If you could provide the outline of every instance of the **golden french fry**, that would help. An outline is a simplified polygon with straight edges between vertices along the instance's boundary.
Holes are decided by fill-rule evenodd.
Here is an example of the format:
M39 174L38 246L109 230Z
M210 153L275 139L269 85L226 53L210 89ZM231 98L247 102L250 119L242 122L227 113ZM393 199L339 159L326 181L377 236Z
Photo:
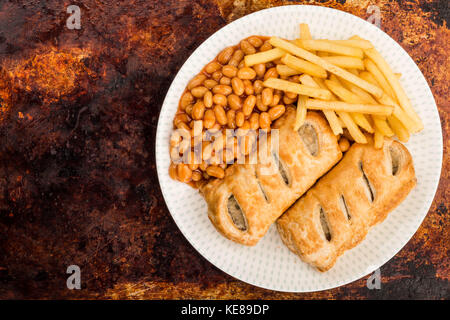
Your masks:
M380 149L383 147L384 141L384 137L382 133L376 129L374 135L374 144L375 148Z
M364 65L363 60L362 60L358 58L346 56L323 56L325 57L321 57L326 61L335 65L342 68L351 68L360 70L364 70Z
M307 40L312 39L312 38L308 24L304 23L300 23L300 38L303 39Z
M377 104L377 101L368 93L360 88L345 80L342 80L343 84L351 91L359 97L363 103L372 104ZM393 137L394 133L389 126L386 120L386 117L374 115L370 117L372 117L375 126L384 136Z
M389 65L381 55L375 48L365 50L366 55L376 64L383 74L395 93L397 99L401 107L406 113L416 124L415 128L415 132L421 131L423 128L423 124L421 120L415 111L412 105L403 88L400 83L399 79L397 78Z
M289 54L287 54L280 60L286 65L303 73L310 74L310 75L322 78L326 78L327 74L326 70L310 62L300 59Z
M338 80L332 77L333 80L325 80L325 85L336 95L345 102L356 104L361 103L365 103L359 97L345 88L339 83L337 82ZM372 133L375 131L364 115L360 113L352 113L351 116L356 123L362 128L366 130L367 132Z
M386 94L383 94L382 98L377 99L379 103L387 105L390 105L394 107L393 114L398 120L400 120L403 125L408 131L408 132L413 133L416 126L416 124L396 102ZM360 77L370 82L372 81L376 82L376 81L372 74L368 72L365 71L360 74Z
M368 72L369 72L373 75L376 80L378 84L390 97L394 99L395 102L396 98L394 91L392 89L384 76L372 60L366 58L365 60L364 58L364 65Z
M266 87L294 93L301 95L304 95L321 99L327 100L331 98L331 94L328 90L306 86L301 84L288 81L276 78L269 78L262 83Z
M343 133L343 129L339 119L336 115L334 111L328 110L324 110L323 112L329 123L332 130L335 135L338 135ZM303 74L303 75L299 77L300 82L305 85L313 87L320 88L319 84L316 83L314 79L310 76L306 74ZM305 108L306 110L306 105Z
M315 99L309 99L306 104L308 109L321 110L328 110L341 111L353 113L353 112L371 114L378 115L387 116L391 115L394 108L392 106L384 105L358 104L339 101L327 101Z
M301 73L301 72L286 65L280 64L279 63L276 67L276 69L279 75L282 76L288 76L297 75Z
M308 97L303 95L299 95L298 98L297 104L296 117L295 121L294 128L295 131L299 130L299 129L304 122L306 117L307 112L306 103Z
M354 122L350 115L346 112L336 112L336 113L339 117L338 119L344 124L340 126L347 128L347 129L354 141L364 144L368 142L365 136ZM318 78L314 78L314 81L322 88L327 88L323 80L323 79ZM332 96L332 100L337 100L337 99L333 94Z
M326 52L320 51L318 53L317 51L317 56L324 58L322 57L327 57L330 55Z
M266 51L259 52L254 54L246 55L244 59L245 63L246 66L249 67L257 64L270 62L271 61L276 60L280 58L286 54L287 53L283 50L278 48L274 48Z
M339 67L332 64L313 54L302 48L296 46L289 42L277 37L272 37L269 41L271 45L282 49L294 55L313 63L318 65L326 70L343 78L367 91L372 94L376 97L380 97L383 95L383 91L378 87Z
M401 142L405 142L406 143L409 139L410 136L408 131L403 125L397 117L393 116L391 116L387 118L387 120L389 124L395 133L395 134Z
M323 40L307 40L299 39L297 42L300 46L306 50L310 50L323 51L341 55L356 57L362 59L364 55L364 53L362 49L338 44L330 42Z
M339 45L353 47L363 49L368 49L373 47L372 43L370 41L363 39L343 40L331 40L325 39L324 41Z

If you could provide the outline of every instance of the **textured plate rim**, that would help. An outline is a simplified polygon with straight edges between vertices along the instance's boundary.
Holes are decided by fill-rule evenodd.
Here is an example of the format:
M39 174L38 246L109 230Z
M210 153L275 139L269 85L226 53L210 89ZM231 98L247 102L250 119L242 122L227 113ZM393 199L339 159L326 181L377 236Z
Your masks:
M326 12L331 12L334 14L340 14L346 19L354 19L359 20L367 24L369 29L371 29L375 32L381 32L388 41L391 41L396 50L405 53L410 63L426 85L423 89L425 89L432 99L432 110L440 121L440 118L433 94L423 74L409 54L393 39L381 29L359 17L343 11L327 7L312 5L285 5L265 9L249 14L234 21L224 26L215 32L200 44L185 61L175 76L168 90L160 110L155 141L155 154L158 179L161 191L166 204L173 219L179 230L195 250L201 254L203 258L223 272L234 278L244 282L264 289L282 292L302 293L323 291L339 287L353 282L370 274L382 266L398 254L412 238L418 230L426 217L435 197L441 176L443 153L443 139L441 126L439 126L439 142L440 152L438 156L439 167L436 173L438 177L433 183L433 196L428 197L424 206L426 209L421 215L420 221L418 221L416 230L411 233L409 237L396 246L395 253L390 257L380 260L376 266L372 266L364 272L357 273L352 277L334 285L326 286L311 290L287 290L270 287L244 279L230 273L211 261L202 249L195 246L189 236L183 229L177 220L171 212L171 206L167 200L168 196L161 183L161 176L169 174L162 170L158 157L159 148L158 143L162 134L160 124L163 111L167 103L169 96L182 71L198 54L206 44L215 37L219 36L234 24L241 23L246 20L251 19L259 15L263 15L269 11L285 10L290 7L300 7L306 10L314 10ZM233 44L225 44L224 46L229 45Z

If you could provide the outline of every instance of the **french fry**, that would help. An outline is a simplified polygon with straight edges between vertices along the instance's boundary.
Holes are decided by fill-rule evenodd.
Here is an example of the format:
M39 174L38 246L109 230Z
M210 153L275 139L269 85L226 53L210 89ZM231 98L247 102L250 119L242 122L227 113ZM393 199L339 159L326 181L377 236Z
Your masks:
M306 103L308 97L303 95L299 95L298 98L297 104L296 117L294 126L294 130L297 131L303 124L305 120L307 112Z
M363 39L343 40L328 40L328 39L324 41L326 41L335 44L345 46L353 47L363 49L368 49L373 48L373 46L371 42L367 40Z
M397 78L399 79L403 76L402 75L401 73L394 73Z
M394 73L389 65L381 55L375 48L365 50L366 55L376 64L383 74L395 93L397 99L401 107L406 113L416 124L414 131L415 132L421 131L423 128L423 124L421 120L415 111L400 82Z
M331 92L324 89L307 86L301 84L288 81L276 78L269 78L262 83L266 87L294 93L301 95L304 95L317 98L319 99L328 100L331 98Z
M396 98L394 91L392 89L384 76L372 60L366 58L365 60L364 58L364 65L368 72L369 72L373 75L377 82L380 86L390 97L394 99L395 102Z
M347 81L342 79L343 84L351 91L355 94L361 99L363 103L373 104L377 104L377 102L370 94L358 87ZM377 130L385 136L392 137L394 133L389 126L386 120L386 117L374 115L371 115L372 119Z
M334 111L328 110L324 110L323 112L329 123L332 130L335 135L338 135L343 133L343 129L338 117L336 115ZM314 79L310 76L306 74L303 74L300 78L300 82L305 85L313 87L320 88L319 84L316 83ZM305 110L306 108L306 100L305 102Z
M408 131L408 132L413 133L416 125L415 123L397 103L385 93L381 98L377 99L379 103L387 105L390 105L394 107L393 114L398 120L400 120L403 125ZM367 81L376 83L376 81L374 77L371 73L365 71L360 74L360 77L366 80Z
M312 38L308 24L304 23L300 23L300 38L303 39L308 40L312 39Z
M359 97L345 88L339 83L335 80L325 80L326 86L336 95L345 102L356 104L361 103L365 103ZM351 113L351 116L356 123L357 124L368 132L373 134L374 130L368 121L366 117L361 113Z
M363 144L367 143L367 140L365 136L354 122L350 115L346 112L336 112L336 113L339 117L340 121L342 121L344 125L342 127L346 127L350 135L353 139L355 141ZM326 88L326 86L322 78L315 78L314 79L318 85L322 88ZM337 99L333 94L332 99L333 100L337 100Z
M346 46L323 40L305 40L301 39L297 41L300 46L306 50L310 50L323 51L336 54L341 55L356 57L362 59L364 55L363 49L347 46Z
M308 109L321 110L328 110L341 111L353 113L353 112L371 114L385 116L391 115L394 108L392 106L384 105L358 104L339 101L327 101L315 99L309 99L306 104Z
M352 68L360 70L364 70L364 65L363 60L362 60L358 58L346 56L326 56L321 58L325 59L324 60L337 66L343 68Z
M300 25L300 39L309 40L313 39L312 38L308 24L302 23ZM310 51L314 54L316 54L316 52L314 51ZM297 42L296 43L297 45Z
M245 56L244 60L247 67L262 63L266 63L280 58L286 54L287 53L283 50L278 48L274 48L269 50Z
M289 54L286 54L281 60L282 62L291 68L295 69L301 72L302 73L310 74L310 75L322 78L326 78L327 74L326 70L310 62L300 59Z
M393 130L400 141L406 143L409 139L410 136L408 131L403 125L397 117L393 116L391 116L387 118L389 124Z
M303 59L318 65L326 70L343 78L367 91L375 96L379 98L383 95L383 91L378 87L343 69L332 64L313 54L302 48L296 46L289 42L277 37L272 37L269 41L271 45L275 46Z
M329 55L329 53L321 51L319 51L318 53L317 51L317 56L324 58L322 57L328 57Z
M375 148L380 149L383 147L384 141L384 136L380 131L376 129L374 135L374 144Z
M276 69L279 75L282 76L288 76L297 75L301 73L301 72L295 69L291 68L286 65L282 64L278 64L276 67Z

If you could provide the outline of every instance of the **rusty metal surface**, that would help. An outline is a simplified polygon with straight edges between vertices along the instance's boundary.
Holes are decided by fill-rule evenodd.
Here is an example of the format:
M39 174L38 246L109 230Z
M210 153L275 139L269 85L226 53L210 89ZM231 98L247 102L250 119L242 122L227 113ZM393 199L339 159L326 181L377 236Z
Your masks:
M156 299L210 298L215 299L305 299L317 298L338 299L391 298L448 299L450 277L448 192L449 178L449 84L447 74L450 64L448 53L450 48L449 9L447 1L307 1L311 4L330 6L367 18L367 5L379 4L382 15L382 28L407 50L424 74L433 92L439 109L444 135L444 161L439 189L426 219L409 243L392 259L381 268L382 290L367 290L365 278L339 288L315 293L299 294L280 293L251 286L226 275L208 262L193 249L176 227L164 203L157 181L154 154L154 140L158 115L165 93L177 71L188 56L202 41L228 22L251 12L274 5L292 4L296 1L207 0L125 1L120 3L105 1L22 1L0 2L0 299L40 298ZM82 30L69 30L64 26L68 15L65 8L71 4L79 5L82 11ZM66 267L73 264L80 265L82 272L82 290L66 289Z

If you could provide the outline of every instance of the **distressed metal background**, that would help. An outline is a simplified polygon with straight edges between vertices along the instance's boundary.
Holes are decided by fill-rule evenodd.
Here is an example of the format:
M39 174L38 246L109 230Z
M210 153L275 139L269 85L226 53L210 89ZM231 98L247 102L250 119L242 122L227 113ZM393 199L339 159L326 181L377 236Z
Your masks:
M449 86L448 75L450 60L449 2L445 0L386 1L336 1L166 0L162 1L126 0L120 2L101 0L67 1L22 0L12 2L0 0L0 299L94 298L155 299L211 298L216 299L305 299L317 298L338 299L391 298L448 299L450 282L448 190L449 180ZM183 237L172 220L159 190L155 166L154 143L158 114L165 94L174 76L184 61L201 42L225 24L241 16L266 7L297 3L305 3L333 7L367 19L367 6L375 4L381 8L382 29L401 44L422 70L433 92L439 109L444 135L444 160L440 185L429 214L413 238L399 254L381 268L382 290L367 290L366 278L333 290L304 294L283 293L257 288L234 279L220 271L200 256ZM72 264L80 265L82 272L82 290L67 290L65 269ZM66 7L71 4L78 5L82 12L81 30L66 29Z

